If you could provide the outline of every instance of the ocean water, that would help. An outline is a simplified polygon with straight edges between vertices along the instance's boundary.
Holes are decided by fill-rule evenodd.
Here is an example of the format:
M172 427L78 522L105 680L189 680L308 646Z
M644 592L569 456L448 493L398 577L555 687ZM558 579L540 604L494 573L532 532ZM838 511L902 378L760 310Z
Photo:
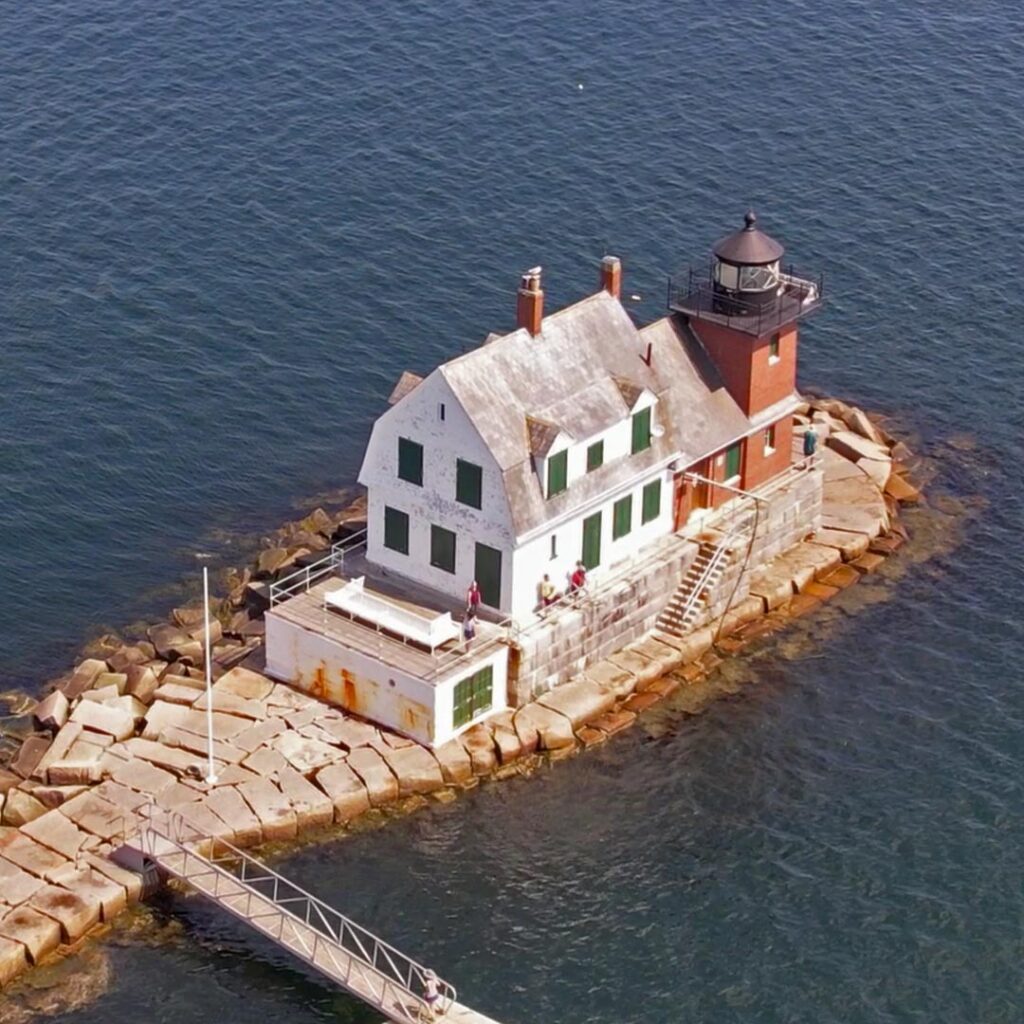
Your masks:
M1010 1022L1024 1020L1021 629L1022 339L1020 184L1024 181L1024 14L1011 1L688 3L410 3L58 0L2 6L0 31L0 684L37 688L92 635L162 611L195 586L201 564L230 564L282 519L352 482L370 424L402 369L424 370L512 323L518 272L541 262L550 309L593 290L601 255L620 254L638 318L660 315L667 273L705 253L753 205L799 267L826 273L828 307L803 331L801 381L890 415L940 467L932 509L911 518L918 544L814 620L728 667L729 697L692 716L670 706L607 747L523 782L488 788L368 834L294 855L286 870L451 976L465 1000L503 1021ZM76 1024L117 1020L370 1020L367 1012L203 906L179 899L166 908L179 939L168 944L105 946L110 985L95 1003L61 1017Z

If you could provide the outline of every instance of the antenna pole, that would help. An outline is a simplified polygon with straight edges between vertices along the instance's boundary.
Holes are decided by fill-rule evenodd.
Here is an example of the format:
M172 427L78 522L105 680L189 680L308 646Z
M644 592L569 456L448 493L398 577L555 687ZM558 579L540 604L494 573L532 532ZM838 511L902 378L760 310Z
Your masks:
M209 603L208 568L204 566L203 574L205 644L206 709L208 750L208 770L206 781L209 785L216 785L217 779L214 768L213 741L213 707L211 647Z

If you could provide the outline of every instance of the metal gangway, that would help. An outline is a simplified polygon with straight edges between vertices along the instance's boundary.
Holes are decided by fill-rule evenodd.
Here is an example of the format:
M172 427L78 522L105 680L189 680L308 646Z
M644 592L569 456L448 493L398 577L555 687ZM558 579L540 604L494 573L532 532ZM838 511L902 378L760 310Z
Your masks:
M452 1024L495 1024L491 1020L457 1003L455 988L424 967L259 861L219 837L208 835L189 824L181 815L150 806L138 839L142 854L163 871L184 882L398 1024L421 1024L434 1020ZM428 978L436 985L437 998L432 1007L427 1001Z

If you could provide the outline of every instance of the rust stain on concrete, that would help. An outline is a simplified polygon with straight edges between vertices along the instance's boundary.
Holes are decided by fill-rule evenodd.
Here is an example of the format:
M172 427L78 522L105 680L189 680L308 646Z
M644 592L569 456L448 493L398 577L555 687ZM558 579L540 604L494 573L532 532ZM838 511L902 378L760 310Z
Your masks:
M356 680L353 674L346 669L341 669L342 687L342 695L340 703L344 708L358 713L358 698Z
M310 688L310 694L322 700L328 699L326 676L326 667L322 661L317 667L314 673Z

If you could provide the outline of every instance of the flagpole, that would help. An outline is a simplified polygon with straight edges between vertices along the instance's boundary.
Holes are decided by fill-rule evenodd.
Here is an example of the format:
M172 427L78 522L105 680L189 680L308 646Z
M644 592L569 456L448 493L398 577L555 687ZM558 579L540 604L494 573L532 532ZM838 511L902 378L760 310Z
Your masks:
M216 784L217 778L214 768L213 741L213 705L211 647L209 604L208 570L204 565L203 575L205 641L206 714L207 722L208 757L208 770L206 781L210 786Z

